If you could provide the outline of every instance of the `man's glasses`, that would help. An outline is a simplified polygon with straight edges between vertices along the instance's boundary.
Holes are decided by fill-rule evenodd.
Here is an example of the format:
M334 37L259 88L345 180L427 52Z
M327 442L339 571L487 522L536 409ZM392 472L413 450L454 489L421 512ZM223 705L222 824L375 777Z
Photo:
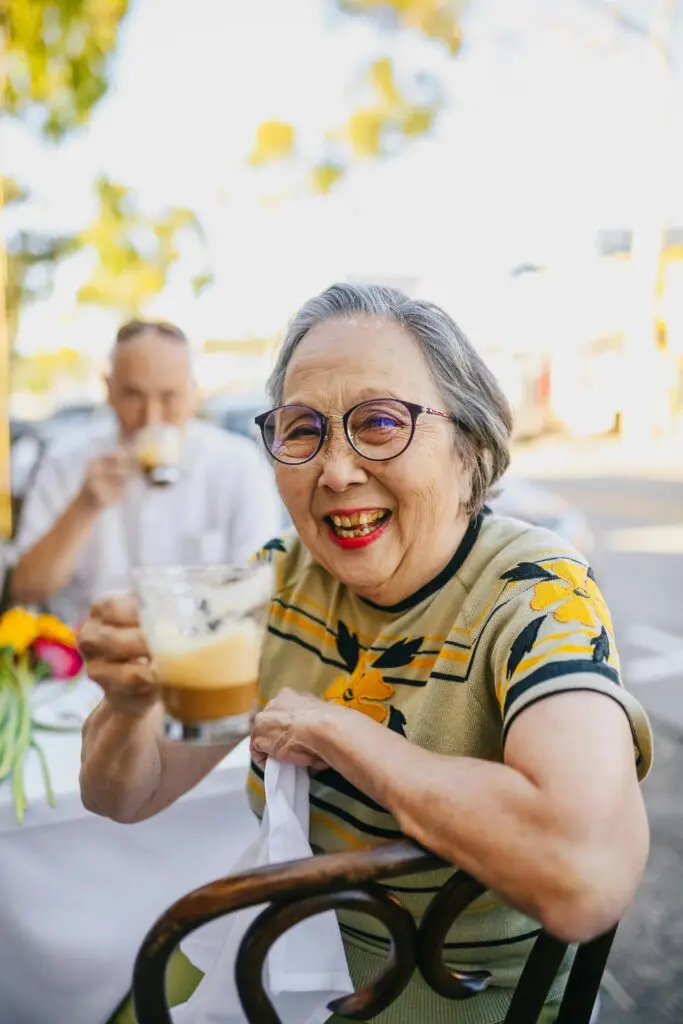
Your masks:
M266 449L275 460L287 465L302 465L317 456L329 434L331 419L340 419L348 442L360 457L374 461L388 461L404 453L414 437L418 417L423 414L437 416L456 422L456 418L446 412L393 398L378 398L361 402L347 411L340 417L328 417L305 405L284 405L264 413L254 419L260 429Z

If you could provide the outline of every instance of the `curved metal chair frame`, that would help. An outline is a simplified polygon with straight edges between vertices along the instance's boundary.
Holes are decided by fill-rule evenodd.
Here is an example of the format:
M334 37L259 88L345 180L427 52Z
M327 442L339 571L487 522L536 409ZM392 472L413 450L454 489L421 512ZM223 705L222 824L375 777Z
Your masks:
M172 1024L165 993L165 974L171 956L183 938L209 921L247 907L268 904L243 937L235 965L237 987L246 1017L253 1024L281 1024L263 985L262 974L267 953L278 937L303 919L334 909L350 909L380 919L390 934L388 961L370 985L330 1004L330 1011L352 1020L370 1020L393 1003L418 968L431 988L448 1000L470 999L486 988L491 978L487 971L458 972L443 962L443 944L450 926L486 888L464 872L456 871L431 902L418 927L411 914L377 882L446 866L441 860L408 841L400 841L354 852L322 855L226 877L187 894L166 911L147 934L136 959L132 992L139 1024ZM505 1019L505 1024L535 1024L568 946L542 931L536 940L523 971ZM589 1024L616 929L578 948L556 1024Z

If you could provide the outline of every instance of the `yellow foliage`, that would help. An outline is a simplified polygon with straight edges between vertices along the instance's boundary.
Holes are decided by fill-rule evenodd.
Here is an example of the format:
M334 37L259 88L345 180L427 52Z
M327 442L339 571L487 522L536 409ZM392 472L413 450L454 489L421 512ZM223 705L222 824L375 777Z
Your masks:
M294 126L286 122L271 120L260 123L257 129L256 140L250 158L251 165L258 166L275 160L287 158L292 154L294 148L296 135Z
M311 172L311 186L314 192L322 195L329 193L336 183L343 177L344 171L340 166L328 162L316 165Z
M407 28L411 28L420 32L427 37L444 42L454 56L458 53L462 40L459 24L460 9L463 4L458 0L350 0L350 6L360 14L370 14L388 8L393 9L400 24Z
M4 108L11 116L24 117L30 114L46 136L58 139L88 120L92 110L106 93L109 85L109 59L116 47L120 25L128 12L129 0L18 0L3 5L7 59L5 63Z
M394 79L393 66L391 59L386 57L373 63L370 68L369 72L369 76L371 83L383 101L388 105L392 106L397 104L400 99L400 95L396 87Z
M432 126L435 115L435 110L431 107L411 107L408 111L404 118L401 126L404 134L411 137L418 136L429 131Z
M351 115L347 124L348 137L355 155L361 157L371 157L379 155L381 144L381 135L384 124L385 116L382 111L375 108L362 108Z

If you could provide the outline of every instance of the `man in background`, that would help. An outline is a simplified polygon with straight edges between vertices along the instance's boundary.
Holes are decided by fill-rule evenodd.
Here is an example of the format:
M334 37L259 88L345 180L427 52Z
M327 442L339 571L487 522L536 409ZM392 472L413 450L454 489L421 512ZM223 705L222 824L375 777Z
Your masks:
M135 565L241 563L277 532L280 524L280 508L270 468L251 441L194 419L196 396L189 343L180 329L166 323L133 321L118 332L107 383L108 402L113 415L48 450L24 505L17 541L18 558L12 578L12 597L15 603L44 605L71 625L80 624L94 598L106 592L130 587ZM175 484L162 488L150 487L137 466L131 450L138 430L154 424L170 424L183 429L179 479Z

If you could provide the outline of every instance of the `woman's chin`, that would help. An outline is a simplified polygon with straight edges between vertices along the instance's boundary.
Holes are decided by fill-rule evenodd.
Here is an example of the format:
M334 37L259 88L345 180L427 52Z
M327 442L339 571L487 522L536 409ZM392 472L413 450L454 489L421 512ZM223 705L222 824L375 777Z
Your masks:
M388 538L378 543L350 549L343 548L329 540L324 545L325 549L323 562L326 569L341 583L359 596L380 602L378 597L398 566L400 558L392 558L392 546Z

